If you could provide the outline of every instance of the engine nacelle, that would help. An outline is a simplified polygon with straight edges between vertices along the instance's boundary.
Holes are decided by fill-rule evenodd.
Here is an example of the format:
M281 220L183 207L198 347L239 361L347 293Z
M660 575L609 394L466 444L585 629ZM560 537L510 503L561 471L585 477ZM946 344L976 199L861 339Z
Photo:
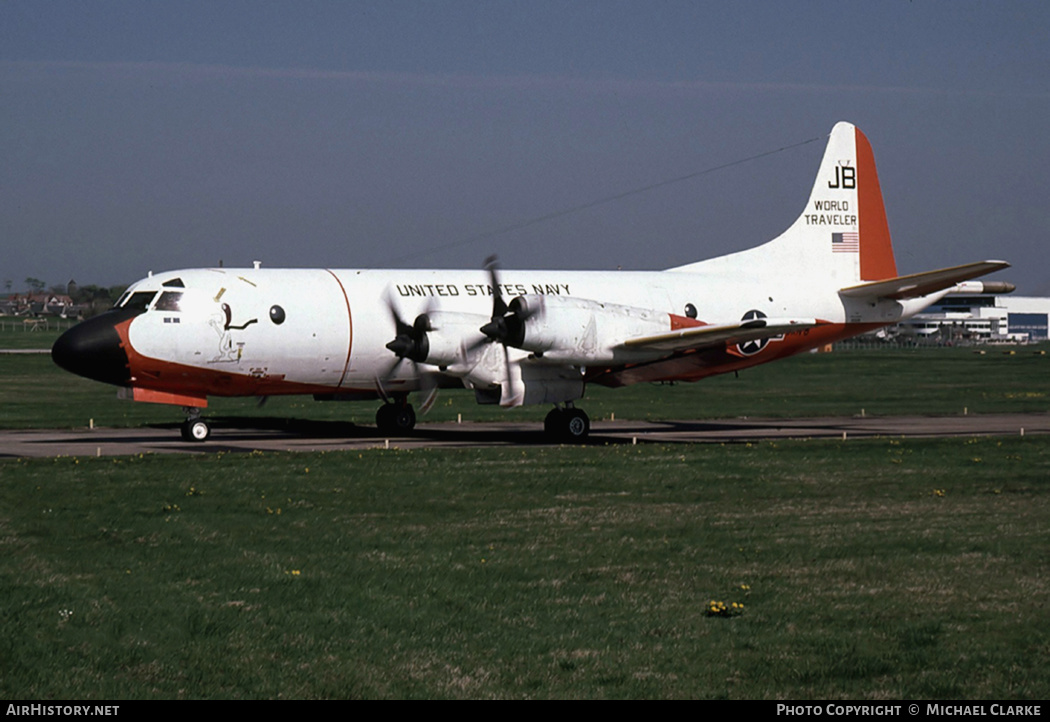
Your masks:
M670 313L584 299L556 296L528 295L516 297L510 304L510 311L523 318L524 330L522 338L515 346L531 352L546 361L583 366L630 362L653 358L653 352L626 349L619 346L627 339L671 331Z
M490 319L482 315L463 313L435 311L428 314L430 328L427 332L428 352L424 360L425 363L444 368L453 367L466 361L467 350L484 340L485 336L478 329Z

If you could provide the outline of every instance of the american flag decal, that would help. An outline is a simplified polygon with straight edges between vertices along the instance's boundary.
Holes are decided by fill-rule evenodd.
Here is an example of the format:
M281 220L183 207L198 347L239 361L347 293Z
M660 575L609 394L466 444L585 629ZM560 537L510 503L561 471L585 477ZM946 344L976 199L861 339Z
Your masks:
M846 232L842 233L832 233L832 252L844 252L855 253L859 252L859 232Z

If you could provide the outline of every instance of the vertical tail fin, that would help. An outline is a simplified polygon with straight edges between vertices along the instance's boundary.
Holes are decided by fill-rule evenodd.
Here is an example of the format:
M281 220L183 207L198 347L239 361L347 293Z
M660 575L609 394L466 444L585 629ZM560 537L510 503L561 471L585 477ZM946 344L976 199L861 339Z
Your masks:
M784 252L806 263L807 267L840 284L887 279L897 276L895 261L872 149L865 135L853 125L841 121L833 128L805 210L791 227L768 245Z
M718 272L722 267L745 270L749 275L820 279L837 288L865 281L883 280L897 276L895 261L872 149L865 135L851 123L839 122L832 130L805 210L783 234L761 246L727 256L673 269L687 271L703 268Z
M830 232L833 262L827 267L836 281L844 282L838 293L844 298L928 299L905 310L909 316L934 300L929 296L959 283L1009 266L1004 261L985 261L899 277L897 271L871 145L863 133L849 123L838 123L833 130L806 209L793 226L780 237L767 245L782 244L801 253L810 254ZM819 255L814 260L819 267Z

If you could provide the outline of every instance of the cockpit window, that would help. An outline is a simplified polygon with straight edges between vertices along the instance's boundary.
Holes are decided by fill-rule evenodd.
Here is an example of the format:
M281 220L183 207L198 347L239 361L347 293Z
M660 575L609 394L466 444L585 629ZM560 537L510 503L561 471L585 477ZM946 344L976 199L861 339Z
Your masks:
M184 284L180 278L175 278L164 282L162 285L164 287L170 287L185 288Z
M181 311L180 303L183 295L182 292L163 291L158 300L153 307L154 310L169 311Z
M145 311L151 301L156 294L156 291L139 291L131 294L124 302L121 307L127 309L132 310Z

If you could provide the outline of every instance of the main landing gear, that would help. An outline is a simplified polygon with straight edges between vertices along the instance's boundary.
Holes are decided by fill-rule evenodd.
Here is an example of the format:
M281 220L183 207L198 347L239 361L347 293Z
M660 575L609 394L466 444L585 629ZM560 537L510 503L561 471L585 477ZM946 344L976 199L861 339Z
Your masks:
M412 431L416 422L416 415L413 406L402 399L383 404L376 412L376 424L380 433L395 435L403 435Z
M211 430L210 426L200 415L199 409L193 408L186 408L187 416L186 421L182 424L180 429L183 440L194 442L205 442L210 436Z
M563 408L557 406L549 412L544 421L544 430L548 437L563 443L578 443L583 441L587 438L590 428L589 416L581 409L573 407L570 403Z
M549 412L544 421L544 432L551 440L561 443L581 443L588 437L590 429L590 421L587 413L568 404L564 407L556 407ZM381 433L393 435L405 435L412 431L416 422L416 415L412 405L403 400L394 400L379 407L376 413L376 426Z

